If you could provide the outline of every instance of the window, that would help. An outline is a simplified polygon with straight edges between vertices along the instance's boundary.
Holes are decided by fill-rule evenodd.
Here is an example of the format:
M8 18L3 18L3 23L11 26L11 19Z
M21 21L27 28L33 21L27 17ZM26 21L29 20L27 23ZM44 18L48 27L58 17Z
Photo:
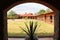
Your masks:
M50 16L50 22L52 22L52 16Z

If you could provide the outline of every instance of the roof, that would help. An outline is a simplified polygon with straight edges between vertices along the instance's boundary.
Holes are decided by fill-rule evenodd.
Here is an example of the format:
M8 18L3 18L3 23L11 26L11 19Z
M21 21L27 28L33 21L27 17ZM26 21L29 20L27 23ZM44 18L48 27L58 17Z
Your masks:
M41 15L52 14L54 14L54 12L49 12L51 13L40 14ZM39 15L38 14L38 16L39 16Z
M31 13L26 14L28 13L26 13L24 14L20 14L20 16L36 16Z

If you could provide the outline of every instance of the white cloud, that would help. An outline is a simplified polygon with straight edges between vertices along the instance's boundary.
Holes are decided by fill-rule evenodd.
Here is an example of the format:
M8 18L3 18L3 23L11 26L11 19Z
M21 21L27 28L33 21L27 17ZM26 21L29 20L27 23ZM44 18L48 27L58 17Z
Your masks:
M49 8L41 4L35 3L24 3L19 5L18 5L12 8L12 10L16 12L18 14L28 12L36 13L37 12L41 9L47 10L45 9Z

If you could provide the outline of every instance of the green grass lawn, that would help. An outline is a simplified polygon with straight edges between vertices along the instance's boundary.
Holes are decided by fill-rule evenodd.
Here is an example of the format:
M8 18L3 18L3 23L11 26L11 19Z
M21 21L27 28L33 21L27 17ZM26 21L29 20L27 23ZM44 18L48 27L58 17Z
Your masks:
M29 21L33 21L35 24L36 20L38 22L38 26L35 32L36 33L38 34L36 35L43 35L41 36L48 35L53 35L54 33L54 25L49 24L39 20L29 19L17 19L13 20L9 19L7 21L7 26L8 36L23 36L27 34L23 33L25 32L21 30L20 26L26 30L27 30L25 25L24 22L26 22L29 27Z

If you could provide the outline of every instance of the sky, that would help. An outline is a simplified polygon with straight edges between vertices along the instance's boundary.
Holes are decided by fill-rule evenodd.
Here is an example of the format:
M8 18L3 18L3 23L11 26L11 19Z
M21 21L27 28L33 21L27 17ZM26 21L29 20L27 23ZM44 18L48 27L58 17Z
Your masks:
M24 3L17 5L9 10L7 13L12 10L16 13L18 14L22 14L23 13L24 15L25 12L29 13L33 13L34 14L38 12L38 11L42 9L47 10L45 9L49 8L41 4L37 3Z

